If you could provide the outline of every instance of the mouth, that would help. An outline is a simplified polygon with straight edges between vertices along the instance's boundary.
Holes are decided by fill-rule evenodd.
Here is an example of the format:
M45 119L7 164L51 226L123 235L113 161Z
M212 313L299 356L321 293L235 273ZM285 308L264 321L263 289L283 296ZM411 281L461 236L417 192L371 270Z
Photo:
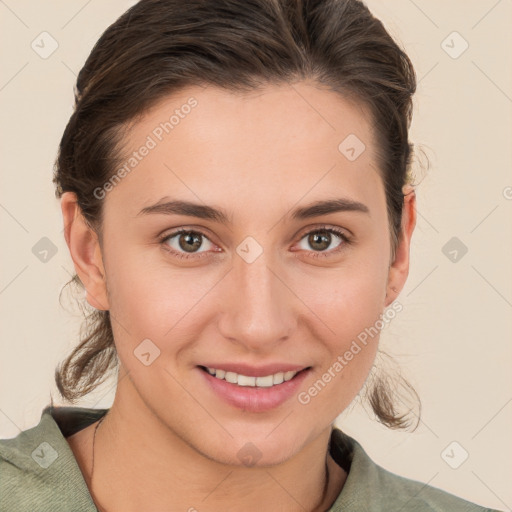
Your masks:
M273 387L278 386L295 378L300 373L310 369L312 367L307 367L300 370L293 370L281 371L264 375L254 376L256 375L247 375L226 370L203 366L200 365L199 368L217 379L242 387L270 388Z
M214 400L219 399L226 404L244 412L259 413L270 412L277 409L287 403L289 404L292 397L296 396L303 382L312 371L312 367L271 366L257 369L243 365L226 365L222 368L198 365L197 369L206 386L206 393L213 393L210 398ZM233 370L238 369L239 373Z

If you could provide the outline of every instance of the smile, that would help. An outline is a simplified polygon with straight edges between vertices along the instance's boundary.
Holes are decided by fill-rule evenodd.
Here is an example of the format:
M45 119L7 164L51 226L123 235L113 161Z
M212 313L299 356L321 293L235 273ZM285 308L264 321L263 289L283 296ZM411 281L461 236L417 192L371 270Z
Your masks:
M297 394L304 381L312 371L312 367L306 367L297 365L277 363L257 368L241 363L226 364L222 370L214 366L198 365L197 368L203 381L215 397L219 398L224 402L238 409L248 412L261 413L273 410L284 404Z
M203 369L216 378L243 387L271 387L282 384L284 382L291 380L299 371L294 371L280 372L264 376L257 376L259 377L243 375L233 372L208 367L208 368L203 367Z

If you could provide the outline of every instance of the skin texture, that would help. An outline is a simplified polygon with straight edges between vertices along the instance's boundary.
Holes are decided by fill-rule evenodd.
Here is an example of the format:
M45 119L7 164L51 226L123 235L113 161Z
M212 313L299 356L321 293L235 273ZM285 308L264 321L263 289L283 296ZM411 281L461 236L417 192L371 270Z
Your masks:
M257 366L273 362L290 363L313 368L298 391L306 391L347 350L360 333L373 324L398 295L408 276L410 241L416 220L414 190L406 188L401 240L393 262L384 187L376 166L370 116L360 107L310 81L292 84L270 86L243 96L211 86L187 88L159 102L134 125L125 139L125 157L141 146L156 127L192 96L199 102L104 198L103 247L81 216L72 193L64 193L61 204L67 243L77 272L87 291L87 299L94 308L110 310L120 366L115 402L97 431L93 477L91 481L92 434L95 424L68 438L93 496L101 510L195 510L200 512L220 510L327 510L341 490L347 474L328 455L327 447L332 423L357 395L370 372L378 346L377 335L305 406L295 396L268 412L250 412L225 403L210 389L197 365L215 362L242 362ZM137 215L142 208L156 203L165 196L225 209L231 224L181 215ZM291 219L290 210L316 201L342 197L360 201L368 207L369 214L349 211L332 213L302 220ZM179 248L179 235L160 244L158 236L180 227L197 230L206 236L194 254ZM333 235L323 252L307 241L309 232L335 226L352 238L352 245ZM356 134L367 148L355 161L349 161L337 148L349 134ZM160 349L160 355L147 367L133 354L138 345L148 337ZM249 264L235 250L250 235L264 251ZM253 467L245 466L237 454L250 441L262 455ZM171 255L165 247L193 256L187 260ZM330 478L325 491L326 467Z

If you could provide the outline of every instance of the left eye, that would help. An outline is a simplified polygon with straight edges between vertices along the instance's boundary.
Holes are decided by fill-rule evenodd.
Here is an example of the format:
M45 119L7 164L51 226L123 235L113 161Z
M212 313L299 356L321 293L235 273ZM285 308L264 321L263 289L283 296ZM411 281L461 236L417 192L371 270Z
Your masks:
M330 253L339 251L346 243L350 243L348 237L342 232L336 229L330 228L323 228L322 229L318 229L308 232L301 240L302 243L303 239L310 248L303 246L299 248L309 251L311 247L315 253L322 252L328 252ZM341 240L341 241L332 251L327 251L333 240L332 234L333 235Z

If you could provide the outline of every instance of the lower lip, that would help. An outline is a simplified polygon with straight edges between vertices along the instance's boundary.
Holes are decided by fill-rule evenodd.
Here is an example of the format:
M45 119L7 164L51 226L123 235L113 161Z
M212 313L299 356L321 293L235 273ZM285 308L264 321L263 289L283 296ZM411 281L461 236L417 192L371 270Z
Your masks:
M264 412L276 408L295 395L300 385L309 373L310 369L306 369L301 371L290 380L271 387L260 387L240 386L215 377L200 368L197 369L203 376L216 394L220 396L224 401L237 408L251 412Z

